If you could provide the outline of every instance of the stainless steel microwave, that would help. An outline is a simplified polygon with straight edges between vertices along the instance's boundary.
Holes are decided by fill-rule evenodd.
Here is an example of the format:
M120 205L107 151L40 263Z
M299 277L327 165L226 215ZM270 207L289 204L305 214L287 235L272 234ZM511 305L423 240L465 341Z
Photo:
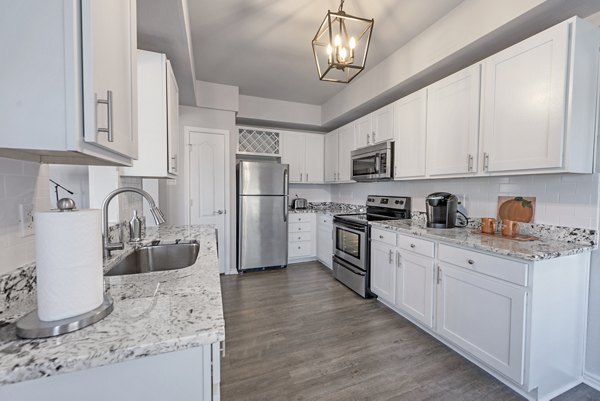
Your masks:
M352 179L356 181L373 181L391 179L393 178L393 141L386 141L386 142L355 150L351 152L352 168Z

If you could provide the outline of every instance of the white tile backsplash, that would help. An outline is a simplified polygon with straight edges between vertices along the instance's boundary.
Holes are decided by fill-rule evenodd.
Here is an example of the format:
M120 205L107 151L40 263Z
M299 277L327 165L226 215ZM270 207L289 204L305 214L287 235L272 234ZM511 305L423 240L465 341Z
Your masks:
M466 196L465 206L471 216L475 217L496 216L498 195L512 195L533 196L537 197L535 223L594 229L598 229L598 204L599 174L576 175L572 174L554 174L552 175L531 175L508 177L477 177L453 179L424 180L331 185L331 201L345 203L364 204L368 194L408 196L412 197L414 211L425 211L425 197L431 192L444 191Z
M34 261L35 257L35 236L21 237L19 225L18 204L33 204L36 211L49 210L50 206L48 175L48 166L43 164L0 158L0 274L5 274L27 263Z

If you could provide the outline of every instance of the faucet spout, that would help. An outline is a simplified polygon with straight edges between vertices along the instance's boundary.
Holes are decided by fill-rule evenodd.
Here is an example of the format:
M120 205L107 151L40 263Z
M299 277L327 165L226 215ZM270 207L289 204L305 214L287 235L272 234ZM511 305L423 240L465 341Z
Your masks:
M127 192L132 192L137 193L144 197L148 202L150 206L150 211L154 219L155 223L159 225L165 223L164 213L157 207L153 198L148 192L134 187L121 187L123 188L118 188L107 195L102 204L102 216L103 238L104 256L109 258L111 250L123 249L124 245L123 242L113 243L110 242L108 234L108 211L109 205L113 198L122 193Z

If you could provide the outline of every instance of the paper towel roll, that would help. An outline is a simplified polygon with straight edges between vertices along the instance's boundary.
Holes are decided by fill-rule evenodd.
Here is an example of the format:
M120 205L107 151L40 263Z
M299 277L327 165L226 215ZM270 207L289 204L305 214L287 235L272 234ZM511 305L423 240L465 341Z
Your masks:
M43 321L53 321L67 318L88 312L99 306L103 301L103 267L101 223L101 211L94 209L65 212L35 212L37 289L38 317Z

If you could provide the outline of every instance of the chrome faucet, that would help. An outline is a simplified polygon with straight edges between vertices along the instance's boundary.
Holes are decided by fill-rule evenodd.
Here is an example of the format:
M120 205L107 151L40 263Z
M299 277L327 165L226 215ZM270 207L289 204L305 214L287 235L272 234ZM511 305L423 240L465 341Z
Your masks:
M108 208L111 201L115 196L125 192L133 192L142 195L148 202L150 206L150 211L157 225L164 223L166 221L162 212L156 205L150 194L143 190L132 187L121 187L109 193L104 200L102 206L103 241L104 256L105 258L110 256L111 251L124 249L124 242L111 243L109 239L108 230Z

